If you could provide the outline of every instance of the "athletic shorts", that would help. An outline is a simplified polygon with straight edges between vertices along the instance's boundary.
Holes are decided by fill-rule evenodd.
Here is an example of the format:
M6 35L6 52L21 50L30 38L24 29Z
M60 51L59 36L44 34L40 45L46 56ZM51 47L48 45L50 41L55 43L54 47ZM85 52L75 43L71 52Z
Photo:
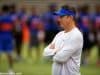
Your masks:
M9 53L11 53L13 49L13 37L10 35L0 35L0 53L4 52Z
M39 45L39 41L37 35L38 34L31 34L30 37L30 48L34 47L38 47Z

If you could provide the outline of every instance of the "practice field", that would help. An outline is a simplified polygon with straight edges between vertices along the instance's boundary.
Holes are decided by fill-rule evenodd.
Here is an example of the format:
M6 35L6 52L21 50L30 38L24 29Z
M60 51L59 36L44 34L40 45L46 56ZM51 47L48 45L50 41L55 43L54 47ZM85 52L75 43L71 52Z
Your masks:
M51 68L52 64L49 62L45 62L41 57L41 60L37 60L36 62L35 55L35 51L33 51L33 58L31 58L27 57L27 48L26 47L24 48L23 49L22 55L24 59L22 61L18 62L14 62L14 70L16 73L16 75L51 75ZM91 54L90 60L90 64L87 66L81 66L81 74L84 75L100 75L100 67L96 66L95 61L96 63L97 54L96 56L97 53L96 48L93 48ZM5 54L3 54L1 59L2 61L0 63L0 72L5 73L9 72L8 71L8 65L6 59ZM41 55L42 53L42 49L44 48L41 48Z

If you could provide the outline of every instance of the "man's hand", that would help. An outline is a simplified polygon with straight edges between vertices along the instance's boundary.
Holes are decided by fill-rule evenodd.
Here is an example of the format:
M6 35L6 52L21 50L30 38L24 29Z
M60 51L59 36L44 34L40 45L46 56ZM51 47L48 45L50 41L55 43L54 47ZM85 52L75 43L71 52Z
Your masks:
M52 49L55 49L55 44L54 43L49 45L51 46L48 48Z
M53 51L55 54L58 50L59 49L55 49L55 43L51 44L50 44L49 48L54 50Z

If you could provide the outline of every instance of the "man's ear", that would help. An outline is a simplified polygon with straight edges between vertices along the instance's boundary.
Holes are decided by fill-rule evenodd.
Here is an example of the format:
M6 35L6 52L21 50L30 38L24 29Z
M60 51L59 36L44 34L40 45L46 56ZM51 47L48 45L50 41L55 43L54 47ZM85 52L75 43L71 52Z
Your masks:
M74 19L73 15L72 17L71 15L72 19Z
M74 19L73 16L68 16L70 17L70 21Z

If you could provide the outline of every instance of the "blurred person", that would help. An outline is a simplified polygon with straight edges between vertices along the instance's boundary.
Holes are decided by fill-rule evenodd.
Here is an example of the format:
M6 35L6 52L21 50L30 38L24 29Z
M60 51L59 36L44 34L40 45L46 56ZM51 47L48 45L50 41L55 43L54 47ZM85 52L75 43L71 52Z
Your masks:
M13 67L13 60L12 58L13 46L14 48L13 44L14 46L13 39L14 41L13 33L14 25L14 21L11 15L10 16L9 7L8 5L3 5L2 8L2 15L0 17L0 54L4 53L2 52L6 53L8 61L9 67L9 73L13 73L13 69L12 71Z
M22 45L24 39L24 35L26 27L27 18L26 9L24 6L19 9L19 12L17 9L15 4L11 4L10 7L10 13L14 20L15 20L15 25L14 36L15 40L14 38L15 42L15 48L16 56L15 61L21 61L22 59L21 53ZM25 37L26 37L26 36L25 35Z
M93 46L94 42L94 36L92 32L91 19L89 12L89 6L87 5L83 5L85 6L81 6L79 9L78 18L77 22L78 20L78 26L82 33L83 33L83 37L84 41L83 48L82 60L82 64L85 65L89 63L89 58L91 47Z
M14 4L10 4L9 7L9 13L14 21L15 21L14 25L15 24L16 27L16 25L18 19L16 9L16 5ZM15 34L16 28L14 30L14 37L16 33Z
M26 8L24 6L20 8L18 12L16 12L17 16L17 20L16 27L15 36L16 50L17 57L16 60L18 61L22 60L21 52L22 46L23 36L23 32L24 34L23 30L26 24L28 17L26 12Z
M95 15L94 13L92 24L93 22L93 27L95 34L94 33L95 37L96 43L98 50L98 54L97 65L99 65L100 67L100 5L98 3L95 7Z
M74 9L70 7L66 6L62 6L62 8L56 12L55 11L55 15L58 15L59 16L58 20L60 21L60 25L64 30L58 33L53 40L44 50L44 51L43 55L48 58L53 58L53 62L52 75L80 75L79 68L80 70L80 62L82 49L83 43L83 38L82 34L78 28L76 27L75 20L75 16L76 14Z
M57 5L54 3L50 4L48 7L48 11L43 14L42 17L44 18L42 18L45 25L44 24L45 30L45 35L46 33L45 38L45 43L48 44L50 43L56 34L57 33L58 33L60 29L59 30L59 26L58 26L56 21L57 19L56 15L53 15L53 12L55 12L57 8Z
M33 57L32 56L32 48L35 48L36 50L36 55L37 59L36 57L37 61L40 57L40 49L39 48L40 44L44 43L44 36L45 38L44 27L42 21L40 17L37 13L37 9L34 5L31 9L31 14L28 21L28 25L30 33L30 41L29 50L30 48L29 52L29 56Z

